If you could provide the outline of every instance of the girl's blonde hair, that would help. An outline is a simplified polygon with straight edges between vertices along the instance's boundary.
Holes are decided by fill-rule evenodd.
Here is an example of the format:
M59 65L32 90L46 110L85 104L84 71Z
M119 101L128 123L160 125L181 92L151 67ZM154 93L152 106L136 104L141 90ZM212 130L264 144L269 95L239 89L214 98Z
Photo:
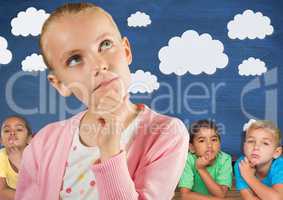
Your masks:
M44 49L43 40L44 36L48 29L50 25L51 24L59 18L68 15L73 15L78 14L82 12L92 11L93 12L100 12L106 15L106 16L117 30L120 37L121 37L120 31L119 30L111 15L103 9L92 3L67 3L60 7L59 7L53 12L51 14L44 23L41 32L39 44L40 48L42 52L43 59L45 63L50 70L52 70L51 63L49 63L45 54L44 53Z
M279 128L276 127L271 121L263 120L258 120L254 122L248 127L248 128L246 132L247 133L251 131L251 130L262 129L263 129L270 132L274 134L276 143L277 146L281 146L281 133L279 129Z

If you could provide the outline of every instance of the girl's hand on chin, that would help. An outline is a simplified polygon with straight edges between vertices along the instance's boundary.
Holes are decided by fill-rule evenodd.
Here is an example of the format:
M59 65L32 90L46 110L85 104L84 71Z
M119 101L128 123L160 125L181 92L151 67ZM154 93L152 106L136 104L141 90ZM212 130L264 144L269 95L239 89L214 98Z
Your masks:
M121 134L125 127L125 123L131 111L129 104L129 95L123 96L122 94L122 90L117 87L118 82L113 82L113 84L108 84L112 86L106 93L102 94L101 98L100 98L94 113L99 123L98 131L95 137L96 143L100 150L101 156L101 161L107 160L109 158L119 153L120 151L120 144Z
M256 177L255 176L255 167L251 165L251 164L247 157L244 158L244 159L240 161L239 166L240 173L242 177L246 180L252 178Z

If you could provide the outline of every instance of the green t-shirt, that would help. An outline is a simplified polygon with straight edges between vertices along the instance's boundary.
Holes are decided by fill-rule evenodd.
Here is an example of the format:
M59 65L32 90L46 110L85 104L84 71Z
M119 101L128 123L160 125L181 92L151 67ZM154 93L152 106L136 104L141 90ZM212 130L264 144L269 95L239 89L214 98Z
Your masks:
M189 188L191 191L203 194L204 195L208 195L210 194L205 184L201 178L195 166L195 164L197 157L195 154L189 153L187 159L185 167L183 173L179 182L178 187ZM227 186L231 189L232 182L232 178L233 174L232 169L232 160L230 155L221 151L220 151L217 156L215 161L213 165L209 166L206 168L208 172L212 177L218 184Z

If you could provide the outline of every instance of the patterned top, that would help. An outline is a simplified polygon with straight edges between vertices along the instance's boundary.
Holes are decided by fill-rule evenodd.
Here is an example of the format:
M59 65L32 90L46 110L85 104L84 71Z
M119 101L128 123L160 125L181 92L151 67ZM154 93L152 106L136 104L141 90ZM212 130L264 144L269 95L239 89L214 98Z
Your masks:
M66 164L66 169L63 182L63 187L60 193L61 200L76 200L83 199L85 200L92 199L90 200L99 199L95 180L95 176L91 168L93 164L100 156L98 147L87 147L80 142L79 135L79 131L77 128L75 132L72 145L70 151L68 160ZM138 116L132 122L123 132L121 136L121 140L120 145L122 149L126 150L132 141L133 135L138 124Z

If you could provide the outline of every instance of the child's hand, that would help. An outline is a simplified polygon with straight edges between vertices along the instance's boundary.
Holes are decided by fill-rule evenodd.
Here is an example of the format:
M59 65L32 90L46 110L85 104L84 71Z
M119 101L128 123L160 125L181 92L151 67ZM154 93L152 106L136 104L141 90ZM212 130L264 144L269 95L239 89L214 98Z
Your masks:
M212 164L212 163L215 158L215 156L211 153L207 152L209 153L207 153L203 156L199 157L196 161L196 168L199 169L205 169L208 165Z
M121 134L123 131L125 127L125 123L127 110L127 106L128 96L126 96L120 106L116 111L117 112L110 112L106 113L103 115L98 119L100 123L99 132L96 136L96 143L100 150L101 156L101 161L105 160L119 153L120 151L120 146Z
M91 113L96 114L102 114L111 112L115 111L120 107L124 97L125 97L126 93L123 81L121 79L117 78L113 78L109 83L101 84L101 86L97 89L93 93L89 102L88 108ZM110 79L112 78L107 78Z
M8 149L7 150L8 157L11 163L19 170L22 156L22 151L17 147L12 147Z
M244 159L240 161L239 165L239 169L242 177L246 180L250 178L254 178L255 176L255 166L249 161L247 157L244 158Z
M123 89L122 89L119 81L115 81L107 86L107 92L104 94L101 93L101 96L94 112L97 117L99 123L98 132L95 137L96 143L100 150L101 156L101 161L106 160L114 155L118 154L120 151L120 144L121 134L124 129L127 118L131 112L130 107L128 104L129 100L129 95L123 96Z

